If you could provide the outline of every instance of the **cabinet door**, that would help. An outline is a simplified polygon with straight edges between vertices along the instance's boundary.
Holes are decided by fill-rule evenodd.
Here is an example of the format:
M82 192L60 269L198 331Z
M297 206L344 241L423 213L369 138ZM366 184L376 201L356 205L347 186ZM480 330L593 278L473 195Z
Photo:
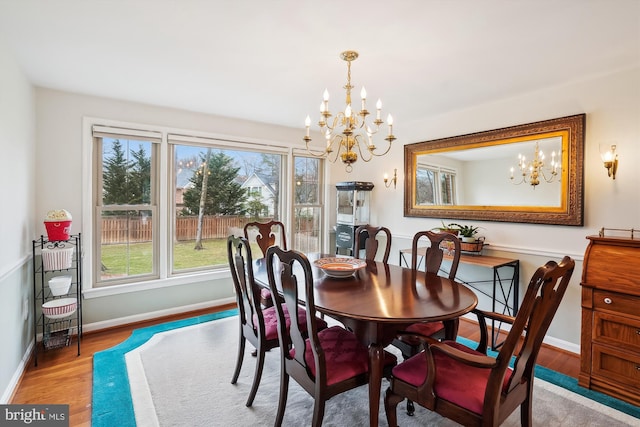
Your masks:
M593 377L607 378L632 389L640 391L640 354L632 352L618 350L618 349L593 343Z
M613 345L617 347L640 353L640 318L632 318L595 311L594 313L593 332L593 339L598 342Z

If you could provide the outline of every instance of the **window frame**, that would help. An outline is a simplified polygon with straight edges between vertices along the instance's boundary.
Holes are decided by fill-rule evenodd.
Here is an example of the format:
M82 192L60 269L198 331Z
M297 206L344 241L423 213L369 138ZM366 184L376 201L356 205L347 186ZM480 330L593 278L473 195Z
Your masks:
M292 185L285 179L293 174L293 153L299 146L280 141L275 141L189 130L166 126L142 124L106 119L98 117L83 117L82 174L82 189L83 193L82 214L82 231L84 235L85 247L82 264L85 281L83 292L86 298L92 298L185 284L191 284L229 278L228 266L200 271L172 274L169 254L175 214L175 191L171 181L172 173L169 161L169 135L186 138L190 141L198 141L206 147L214 142L222 148L239 151L244 150L268 152L276 152L283 155L280 189L282 193L281 205L282 219L286 224L292 213ZM95 180L97 165L93 129L95 125L148 132L161 135L161 141L159 145L157 190L158 200L157 243L159 247L158 254L158 279L139 281L129 281L125 283L97 287L93 279L96 267L96 253L94 246L97 240L94 236L95 220ZM323 232L326 225L323 221L320 225Z

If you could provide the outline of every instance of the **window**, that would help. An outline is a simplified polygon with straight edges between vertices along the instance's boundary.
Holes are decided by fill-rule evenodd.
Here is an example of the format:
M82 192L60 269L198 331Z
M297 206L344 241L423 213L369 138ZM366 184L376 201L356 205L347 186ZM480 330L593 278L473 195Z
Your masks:
M456 171L432 165L418 165L416 172L416 204L421 205L456 205Z
M136 130L91 123L93 163L89 169L92 177L91 195L93 214L88 223L92 224L90 267L94 287L103 287L112 285L137 284L145 286L161 286L160 281L172 279L169 283L186 283L191 275L211 272L228 269L226 240L229 234L241 235L247 221L281 220L295 233L296 239L286 239L304 250L320 250L320 188L319 161L300 157L303 166L296 170L308 193L298 199L302 205L297 212L302 219L290 226L288 219L293 211L292 200L284 189L295 190L295 186L285 187L288 166L293 167L292 149L284 146L234 141L172 133L167 130L155 128Z
M157 250L158 217L157 194L157 147L160 140L156 134L96 128L94 134L98 154L98 164L95 196L96 210L95 227L97 264L95 282L99 285L110 283L122 283L133 279L142 280L158 277Z
M321 169L322 161L318 159L300 156L294 156L294 183L293 218L294 222L293 237L290 247L303 252L320 252L322 245L321 237L322 211L321 185L322 181Z
M176 164L174 181L175 207L175 217L173 222L174 236L172 247L172 273L182 273L194 270L227 266L226 240L229 234L243 235L243 226L250 221L267 221L271 219L280 220L282 203L280 187L284 155L262 151L237 150L226 147L195 145L196 139L175 138L170 135L169 140Z

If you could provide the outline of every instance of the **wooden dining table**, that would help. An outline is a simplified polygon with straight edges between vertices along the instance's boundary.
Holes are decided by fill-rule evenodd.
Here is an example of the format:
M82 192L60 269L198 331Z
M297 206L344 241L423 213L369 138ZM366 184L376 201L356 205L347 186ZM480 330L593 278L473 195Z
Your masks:
M407 268L373 261L368 261L366 266L347 278L335 278L327 275L312 263L320 257L334 257L335 255L307 254L313 268L315 305L317 310L341 322L347 329L351 330L368 349L370 362L369 395L370 426L378 426L379 410L384 358L384 348L390 344L399 332L415 322L442 321L454 319L466 314L476 307L478 301L474 292L462 284L444 277ZM254 276L258 285L268 287L268 280L263 259L254 263ZM300 286L304 286L304 280L299 280Z

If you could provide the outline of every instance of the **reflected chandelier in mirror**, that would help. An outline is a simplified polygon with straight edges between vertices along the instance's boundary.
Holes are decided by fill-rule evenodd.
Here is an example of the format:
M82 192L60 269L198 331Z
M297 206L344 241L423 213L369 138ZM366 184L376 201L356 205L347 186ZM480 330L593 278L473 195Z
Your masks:
M585 114L571 116L483 132L405 145L405 181L404 214L409 217L425 217L568 225L583 225L583 170Z

